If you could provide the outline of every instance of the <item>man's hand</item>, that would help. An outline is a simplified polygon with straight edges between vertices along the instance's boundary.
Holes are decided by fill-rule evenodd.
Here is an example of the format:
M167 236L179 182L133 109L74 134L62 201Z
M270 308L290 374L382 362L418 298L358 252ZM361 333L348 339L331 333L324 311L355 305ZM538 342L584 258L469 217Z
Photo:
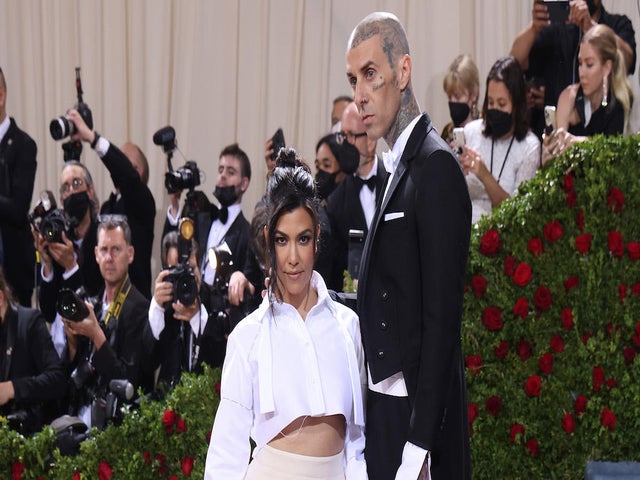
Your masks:
M169 270L162 270L158 275L156 279L154 288L153 297L158 305L163 306L167 302L171 302L173 299L173 283L165 281L166 276L169 274Z
M15 394L13 385L12 381L8 381L4 382L0 382L0 407L6 404L13 399Z
M537 35L542 29L550 24L548 9L542 0L534 0L532 10L532 21L531 25Z
M569 17L567 22L577 26L585 33L591 28L598 24L591 17L589 12L587 3L583 0L571 0L570 5Z
M538 109L543 110L545 105L545 87L541 86L537 87L532 85L529 89L526 96L527 104L527 109Z
M66 118L74 124L76 131L70 138L74 141L80 140L86 142L90 143L94 141L95 136L95 132L88 127L83 119L79 113L76 109L72 108L66 113Z
M48 277L53 271L52 259L51 258L48 251L48 243L41 234L32 227L32 235L34 239L34 247L38 252L40 257L40 261L43 267L44 271L43 273L45 277Z
M174 311L173 317L178 320L189 322L200 310L200 303L197 298L192 305L186 306L179 301L171 303Z
M255 288L241 271L236 271L232 273L229 281L228 294L229 303L234 306L239 306L240 303L244 301L244 295L245 289L248 289L252 296L255 292Z
M94 343L96 351L97 349L98 351L106 340L105 335L97 320L93 307L89 302L85 302L89 310L89 316L79 322L74 322L68 319L63 318L62 320L65 325L65 331L68 337L70 335L81 335L90 339Z
M63 231L62 236L63 243L53 242L47 242L48 252L51 257L54 261L65 269L65 272L71 270L77 264L77 260L75 256L74 244L66 235Z

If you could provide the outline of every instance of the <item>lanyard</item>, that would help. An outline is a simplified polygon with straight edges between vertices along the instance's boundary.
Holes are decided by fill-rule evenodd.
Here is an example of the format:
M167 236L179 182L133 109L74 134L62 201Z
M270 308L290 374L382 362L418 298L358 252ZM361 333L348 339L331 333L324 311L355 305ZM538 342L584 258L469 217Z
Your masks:
M121 312L122 306L128 295L131 289L131 284L128 273L127 275L114 299L110 304L104 320L105 327L106 325L107 327L111 318L115 318L117 320Z
M510 152L515 136L513 135L512 135L507 151L500 170L498 178L498 183L499 183L505 166L507 162L508 156ZM494 149L494 145L495 139L492 139L491 152L491 160L490 169L492 176L493 174L493 165Z

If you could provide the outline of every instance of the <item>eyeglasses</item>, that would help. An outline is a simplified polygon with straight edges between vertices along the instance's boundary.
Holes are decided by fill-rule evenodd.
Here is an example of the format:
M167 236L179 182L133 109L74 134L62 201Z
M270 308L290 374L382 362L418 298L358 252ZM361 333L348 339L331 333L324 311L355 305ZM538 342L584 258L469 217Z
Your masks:
M77 177L72 179L71 183L66 182L62 184L62 185L60 189L61 194L66 194L70 192L71 190L75 191L79 188L85 185L85 180L81 178Z
M336 132L335 136L336 142L340 145L342 145L346 139L350 143L354 143L359 138L367 135L366 132L358 133Z

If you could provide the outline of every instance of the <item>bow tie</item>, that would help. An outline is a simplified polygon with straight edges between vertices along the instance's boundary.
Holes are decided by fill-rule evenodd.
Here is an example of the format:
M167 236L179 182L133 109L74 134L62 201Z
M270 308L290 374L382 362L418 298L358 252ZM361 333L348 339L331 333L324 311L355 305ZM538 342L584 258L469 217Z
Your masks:
M386 171L391 174L394 172L395 156L395 154L390 150L391 151L382 152L382 157L384 166Z
M227 207L223 207L219 208L214 205L211 205L211 220L214 221L217 219L223 224L226 224L228 217L228 209Z
M354 183L358 192L359 192L365 184L368 187L370 191L374 192L376 185L376 180L375 176L373 176L365 180L358 176L354 176Z

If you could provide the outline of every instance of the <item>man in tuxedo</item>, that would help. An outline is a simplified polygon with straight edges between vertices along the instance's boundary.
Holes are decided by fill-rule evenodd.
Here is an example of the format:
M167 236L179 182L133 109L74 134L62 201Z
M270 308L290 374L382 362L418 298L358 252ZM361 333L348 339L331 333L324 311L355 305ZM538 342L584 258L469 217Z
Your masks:
M7 88L5 77L0 68L0 264L4 269L7 280L19 302L24 306L30 306L34 283L34 275L35 253L28 220L28 215L31 202L37 165L36 160L37 147L35 143L26 133L19 129L14 119L8 117L6 110Z
M360 260L363 245L373 218L377 202L382 193L387 174L383 164L376 155L377 141L367 137L365 128L355 103L351 102L344 110L341 120L341 131L336 135L341 145L341 153L345 155L353 154L359 157L357 171L345 177L328 198L327 212L329 216L334 249L332 253L332 278L326 280L329 288L338 291L343 291L343 272L350 266L349 272L354 280L358 279Z
M368 16L357 25L349 39L346 56L346 70L368 137L374 140L382 137L392 150L384 161L390 175L382 202L376 212L364 249L358 292L358 309L369 374L369 390L367 402L367 442L365 451L370 479L471 479L465 379L461 347L461 322L463 294L471 224L471 206L464 176L453 153L436 131L426 113L421 114L411 84L411 60L406 32L393 14L378 12Z
M105 424L105 411L101 402L108 393L110 380L125 379L132 385L135 391L140 387L145 392L151 391L153 385L152 350L153 341L148 324L148 314L149 302L130 281L128 270L135 253L131 241L131 231L127 222L122 216L115 215L104 218L99 224L97 231L97 244L94 250L95 261L99 266L103 281L96 310L90 306L88 316L79 322L63 318L64 328L68 341L68 347L63 358L74 372L71 376L71 413L80 417L87 425L102 428Z
M147 185L149 174L148 162L144 154L138 146L132 143L126 143L119 148L88 127L76 109L71 109L67 114L67 118L75 124L76 132L70 139L80 140L90 144L109 171L116 190L102 206L100 214L117 214L126 215L131 229L133 246L136 253L130 269L131 282L149 299L151 290L151 258L153 243L156 208L153 196Z

